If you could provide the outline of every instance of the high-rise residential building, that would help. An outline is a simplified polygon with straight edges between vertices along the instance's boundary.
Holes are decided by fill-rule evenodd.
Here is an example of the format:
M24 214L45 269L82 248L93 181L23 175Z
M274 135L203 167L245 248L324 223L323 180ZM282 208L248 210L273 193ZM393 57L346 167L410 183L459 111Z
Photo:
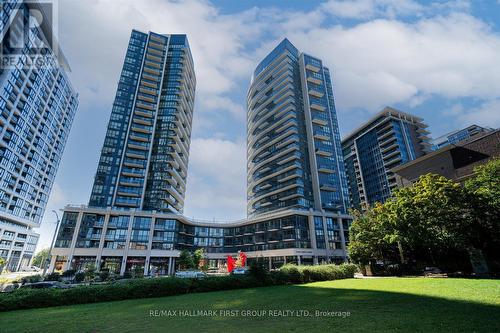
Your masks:
M372 118L353 131L342 140L344 158L350 193L351 206L357 209L372 205L376 202L383 202L391 195L391 191L396 185L395 174L391 169L402 164L412 161L430 151L427 125L423 123L423 119L392 108L386 107Z
M39 227L77 108L78 102L77 96L67 77L68 65L53 35L50 16L37 2L7 1L0 5L0 152L0 257L6 259L6 268L13 271L29 264L36 246L39 236L33 229ZM41 13L42 25L27 25L26 22L31 22L30 11Z
M151 32L145 33L133 30L129 42L97 170L89 203L93 207L117 207L129 209L156 210L162 212L182 213L185 193L196 81L192 56L186 35L162 35Z
M331 79L329 70L319 59L299 51L288 39L284 39L275 49L260 62L254 71L247 97L248 114L247 119L247 191L248 198L247 213L251 216L286 209L321 210L345 213L348 203L348 191L345 173Z
M483 133L495 131L493 128L483 127L476 125L472 125L463 129L450 132L430 141L431 146L432 150L437 150L448 145L457 143Z
M191 59L185 36L145 34L133 31L118 94L115 102L89 206L66 206L63 215L50 266L52 270L83 269L90 265L119 274L173 274L178 267L177 261L182 250L204 249L211 269L224 270L227 258L243 251L248 255L248 262L261 258L271 270L287 263L314 264L324 262L342 262L346 260L351 217L344 213L347 194L342 184L346 183L340 154L340 145L329 73L319 60L299 53L287 39L258 66L251 89L254 99L266 94L265 108L269 108L269 116L249 110L249 126L265 129L266 133L249 131L249 153L252 158L268 158L267 162L258 165L255 182L279 194L278 202L273 201L275 210L266 214L256 214L246 219L235 221L206 221L188 218L180 214L182 203L169 201L173 185L184 185L185 167L182 161L186 164L190 124L183 124L182 120L191 121L192 113L192 100L181 101L177 99L194 93L194 78ZM163 80L167 85L150 92L154 102L159 99L160 107L147 114L142 99L138 99L143 82L153 83L150 73L144 81L143 58L147 59L146 45L158 46L162 37L166 59L158 62L159 68L184 68L170 79L171 72L165 71ZM162 101L178 100L169 106L170 123L159 126L156 112L162 112ZM150 153L151 138L166 134L165 141L154 142ZM135 137L143 138L146 150L129 144L139 141ZM175 55L184 55L184 61L169 59L171 48ZM160 186L151 191L150 180L158 180ZM159 163L148 167L148 154ZM137 67L127 67L135 58L139 58ZM158 151L171 145L175 150ZM276 164L269 158L270 154L276 156ZM260 154L265 149L269 149L269 154ZM175 190L183 194L183 186ZM179 146L186 142L185 151ZM144 132L138 131L133 128L143 128ZM276 104L276 109L271 109L271 104ZM184 106L191 106L187 112ZM134 52L142 52L139 57ZM172 88L176 94L170 95Z

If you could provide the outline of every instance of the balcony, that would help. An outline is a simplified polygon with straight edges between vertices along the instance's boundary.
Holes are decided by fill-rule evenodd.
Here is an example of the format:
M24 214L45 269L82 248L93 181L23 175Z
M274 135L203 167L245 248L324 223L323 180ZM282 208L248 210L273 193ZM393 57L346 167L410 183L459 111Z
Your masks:
M319 85L323 82L319 79L311 75L310 75L308 76L307 77L307 81L308 81L314 84Z
M151 95L156 96L158 92L156 89L152 89L144 87L140 87L139 90L142 93Z
M142 102L138 100L136 103L136 107L143 108L141 109L151 110L151 111L155 110L155 105L151 103L143 102Z
M322 112L326 111L326 107L323 106L316 103L311 103L310 105L311 109L317 110L318 111L322 111Z
M320 140L324 141L328 141L330 139L330 135L331 134L320 131L314 131L314 138Z
M306 69L316 73L320 71L320 68L311 64L307 64L305 67Z
M318 118L314 118L313 116L312 121L315 124L321 125L319 126L324 126L328 125L328 122L326 120Z
M334 172L336 171L331 168L327 166L319 166L318 168L318 172L330 174L336 173Z
M315 97L320 98L324 96L324 93L321 92L314 89L310 89L308 92L308 94Z
M151 132L152 134L152 127L150 126L141 125L133 123L131 128L133 131L150 134Z
M133 131L130 135L130 139L143 142L149 142L150 139L150 135L148 135L141 133L134 133Z
M157 89L158 87L159 86L155 83L152 83L147 81L141 80L141 86L150 87L148 88L153 88Z
M139 93L137 96L138 99L149 103L156 103L156 102L155 98L145 94Z
M331 192L336 192L337 190L336 188L329 184L321 184L320 186L320 190Z
M124 186L137 187L142 187L143 183L142 179L135 178L121 177L120 180L119 184Z
M316 154L322 156L329 157L333 155L332 153L321 149L317 148L315 151Z
M131 142L129 141L127 145L128 148L137 149L147 151L149 150L149 143L143 142Z

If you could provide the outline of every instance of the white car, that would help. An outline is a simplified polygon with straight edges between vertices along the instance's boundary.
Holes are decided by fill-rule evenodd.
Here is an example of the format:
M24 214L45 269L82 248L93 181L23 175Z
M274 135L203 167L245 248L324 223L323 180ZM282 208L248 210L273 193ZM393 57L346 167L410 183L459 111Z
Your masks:
M206 273L205 273L201 271L178 271L175 273L175 277L182 278L202 278L206 277Z
M20 271L25 272L40 272L41 270L41 269L35 266L26 266L20 269L22 270Z

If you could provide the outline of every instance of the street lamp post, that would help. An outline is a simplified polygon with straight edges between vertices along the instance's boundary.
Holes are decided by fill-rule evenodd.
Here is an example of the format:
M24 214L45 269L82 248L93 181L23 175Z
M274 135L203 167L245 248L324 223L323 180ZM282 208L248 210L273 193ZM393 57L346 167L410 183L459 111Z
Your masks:
M59 216L55 210L52 210L52 211L56 216L57 219L56 226L51 244L48 255L48 257L47 260L42 264L44 264L44 268L43 271L42 276L45 276L47 270L51 260L51 253L54 246L54 243L57 235L58 229L60 222ZM47 266L47 261L48 260L48 264Z

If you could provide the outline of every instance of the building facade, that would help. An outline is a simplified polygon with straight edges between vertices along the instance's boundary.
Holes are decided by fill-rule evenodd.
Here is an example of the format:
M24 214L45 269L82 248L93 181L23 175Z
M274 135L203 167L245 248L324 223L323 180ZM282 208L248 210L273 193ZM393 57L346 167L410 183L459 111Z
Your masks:
M268 57L260 64L254 76L250 92L249 126L253 129L260 128L265 132L255 133L249 129L249 175L256 178L251 190L264 197L248 196L251 217L243 220L226 222L192 220L181 215L182 205L162 207L164 197L146 204L148 198L158 193L148 192L152 170L155 177L167 180L167 195L173 180L178 184L185 179L185 172L181 178L168 171L182 167L177 158L165 159L159 154L163 169L153 169L146 158L139 158L137 147L133 147L134 156L130 156L130 145L125 143L136 132L132 129L136 121L127 117L131 110L144 112L142 108L138 108L131 92L124 97L131 104L121 109L125 114L121 123L114 124L118 93L105 140L123 138L121 142L111 141L109 148L116 147L124 151L109 150L105 142L89 206L67 206L64 211L51 262L51 269L61 270L72 269L80 270L91 264L99 269L107 268L118 274L140 271L144 274L171 274L178 268L176 262L182 250L205 249L211 268L223 270L227 256L235 256L238 251L245 251L250 261L260 257L272 270L288 262L307 264L345 261L351 217L345 214L345 195L342 184L343 167L340 153L340 142L329 73L319 60L300 53L286 39L271 53L279 58ZM274 210L255 210L267 195L256 190L255 186L280 193ZM181 130L168 127L176 149L190 137ZM153 34L147 35L133 31L131 42L135 49L134 34L141 40L139 50L144 49ZM266 115L253 103L263 95L267 98L262 107L277 106ZM184 85L193 69L184 67ZM261 163L258 159L268 158L270 153L276 156L276 162L270 159ZM178 125L185 118L182 114L171 123ZM157 125L150 134L154 138L161 129ZM129 194L131 188L146 191L137 193L133 196ZM118 198L138 198L131 204ZM168 35L164 35L166 51L170 44ZM180 87L181 91L194 89L194 86ZM109 133L119 127L123 134ZM191 121L192 108L185 119ZM181 156L187 156L188 143ZM193 63L189 55L189 61L183 61L184 65ZM135 77L142 77L137 67ZM145 160L143 167L139 166L139 160ZM130 165L130 158L135 158L134 165ZM154 144L150 156L155 155ZM131 91L137 83L131 82ZM132 187L137 181L141 186ZM261 72L259 68L270 66ZM282 100L291 94L293 98Z
M288 209L299 209L345 213L348 205L348 191L341 149L340 138L330 73L321 60L298 51L290 41L284 39L272 52L261 61L254 71L247 97L247 194L248 198L247 215L251 216Z
M430 141L432 150L437 150L448 145L453 144L459 143L461 141L466 140L479 134L493 131L492 128L483 127L476 125L472 125L468 127L463 129L450 132Z
M186 35L163 35L150 32L149 34L133 30L130 39L97 170L89 203L90 207L119 207L127 209L136 209L155 210L162 212L182 213L184 203L196 80L193 61Z
M342 142L343 152L350 193L351 206L357 209L362 209L377 202L384 202L391 194L391 190L397 186L394 173L391 169L399 165L412 161L428 152L430 148L427 128L422 119L386 106L386 108L344 138Z
M177 262L181 250L205 249L210 269L224 270L227 256L235 256L239 250L246 252L250 262L259 257L270 269L278 268L285 263L314 264L325 262L344 262L346 257L346 247L349 241L348 229L351 223L351 216L300 210L288 210L248 219L230 222L202 221L190 219L178 214L170 214L139 210L127 210L107 208L96 208L84 206L67 206L64 211L50 267L58 272L70 269L82 270L90 264L100 269L107 268L117 274L122 274L140 271L143 275L149 275L155 272L160 275L173 274L178 267Z
M67 77L68 65L52 34L51 22L45 11L36 2L8 1L0 7L1 54L0 76L0 256L7 261L6 268L13 271L29 264L35 250L39 235L32 230L40 225L77 108L78 98ZM29 29L28 34L23 23L30 19L29 14L30 9L43 14L43 24Z
M486 163L492 159L500 157L500 130L486 131L451 145L450 144L408 163L397 167L392 170L396 175L397 186L402 187L407 186L417 181L420 176L429 173L437 174L463 184L468 179L474 175L474 167Z

